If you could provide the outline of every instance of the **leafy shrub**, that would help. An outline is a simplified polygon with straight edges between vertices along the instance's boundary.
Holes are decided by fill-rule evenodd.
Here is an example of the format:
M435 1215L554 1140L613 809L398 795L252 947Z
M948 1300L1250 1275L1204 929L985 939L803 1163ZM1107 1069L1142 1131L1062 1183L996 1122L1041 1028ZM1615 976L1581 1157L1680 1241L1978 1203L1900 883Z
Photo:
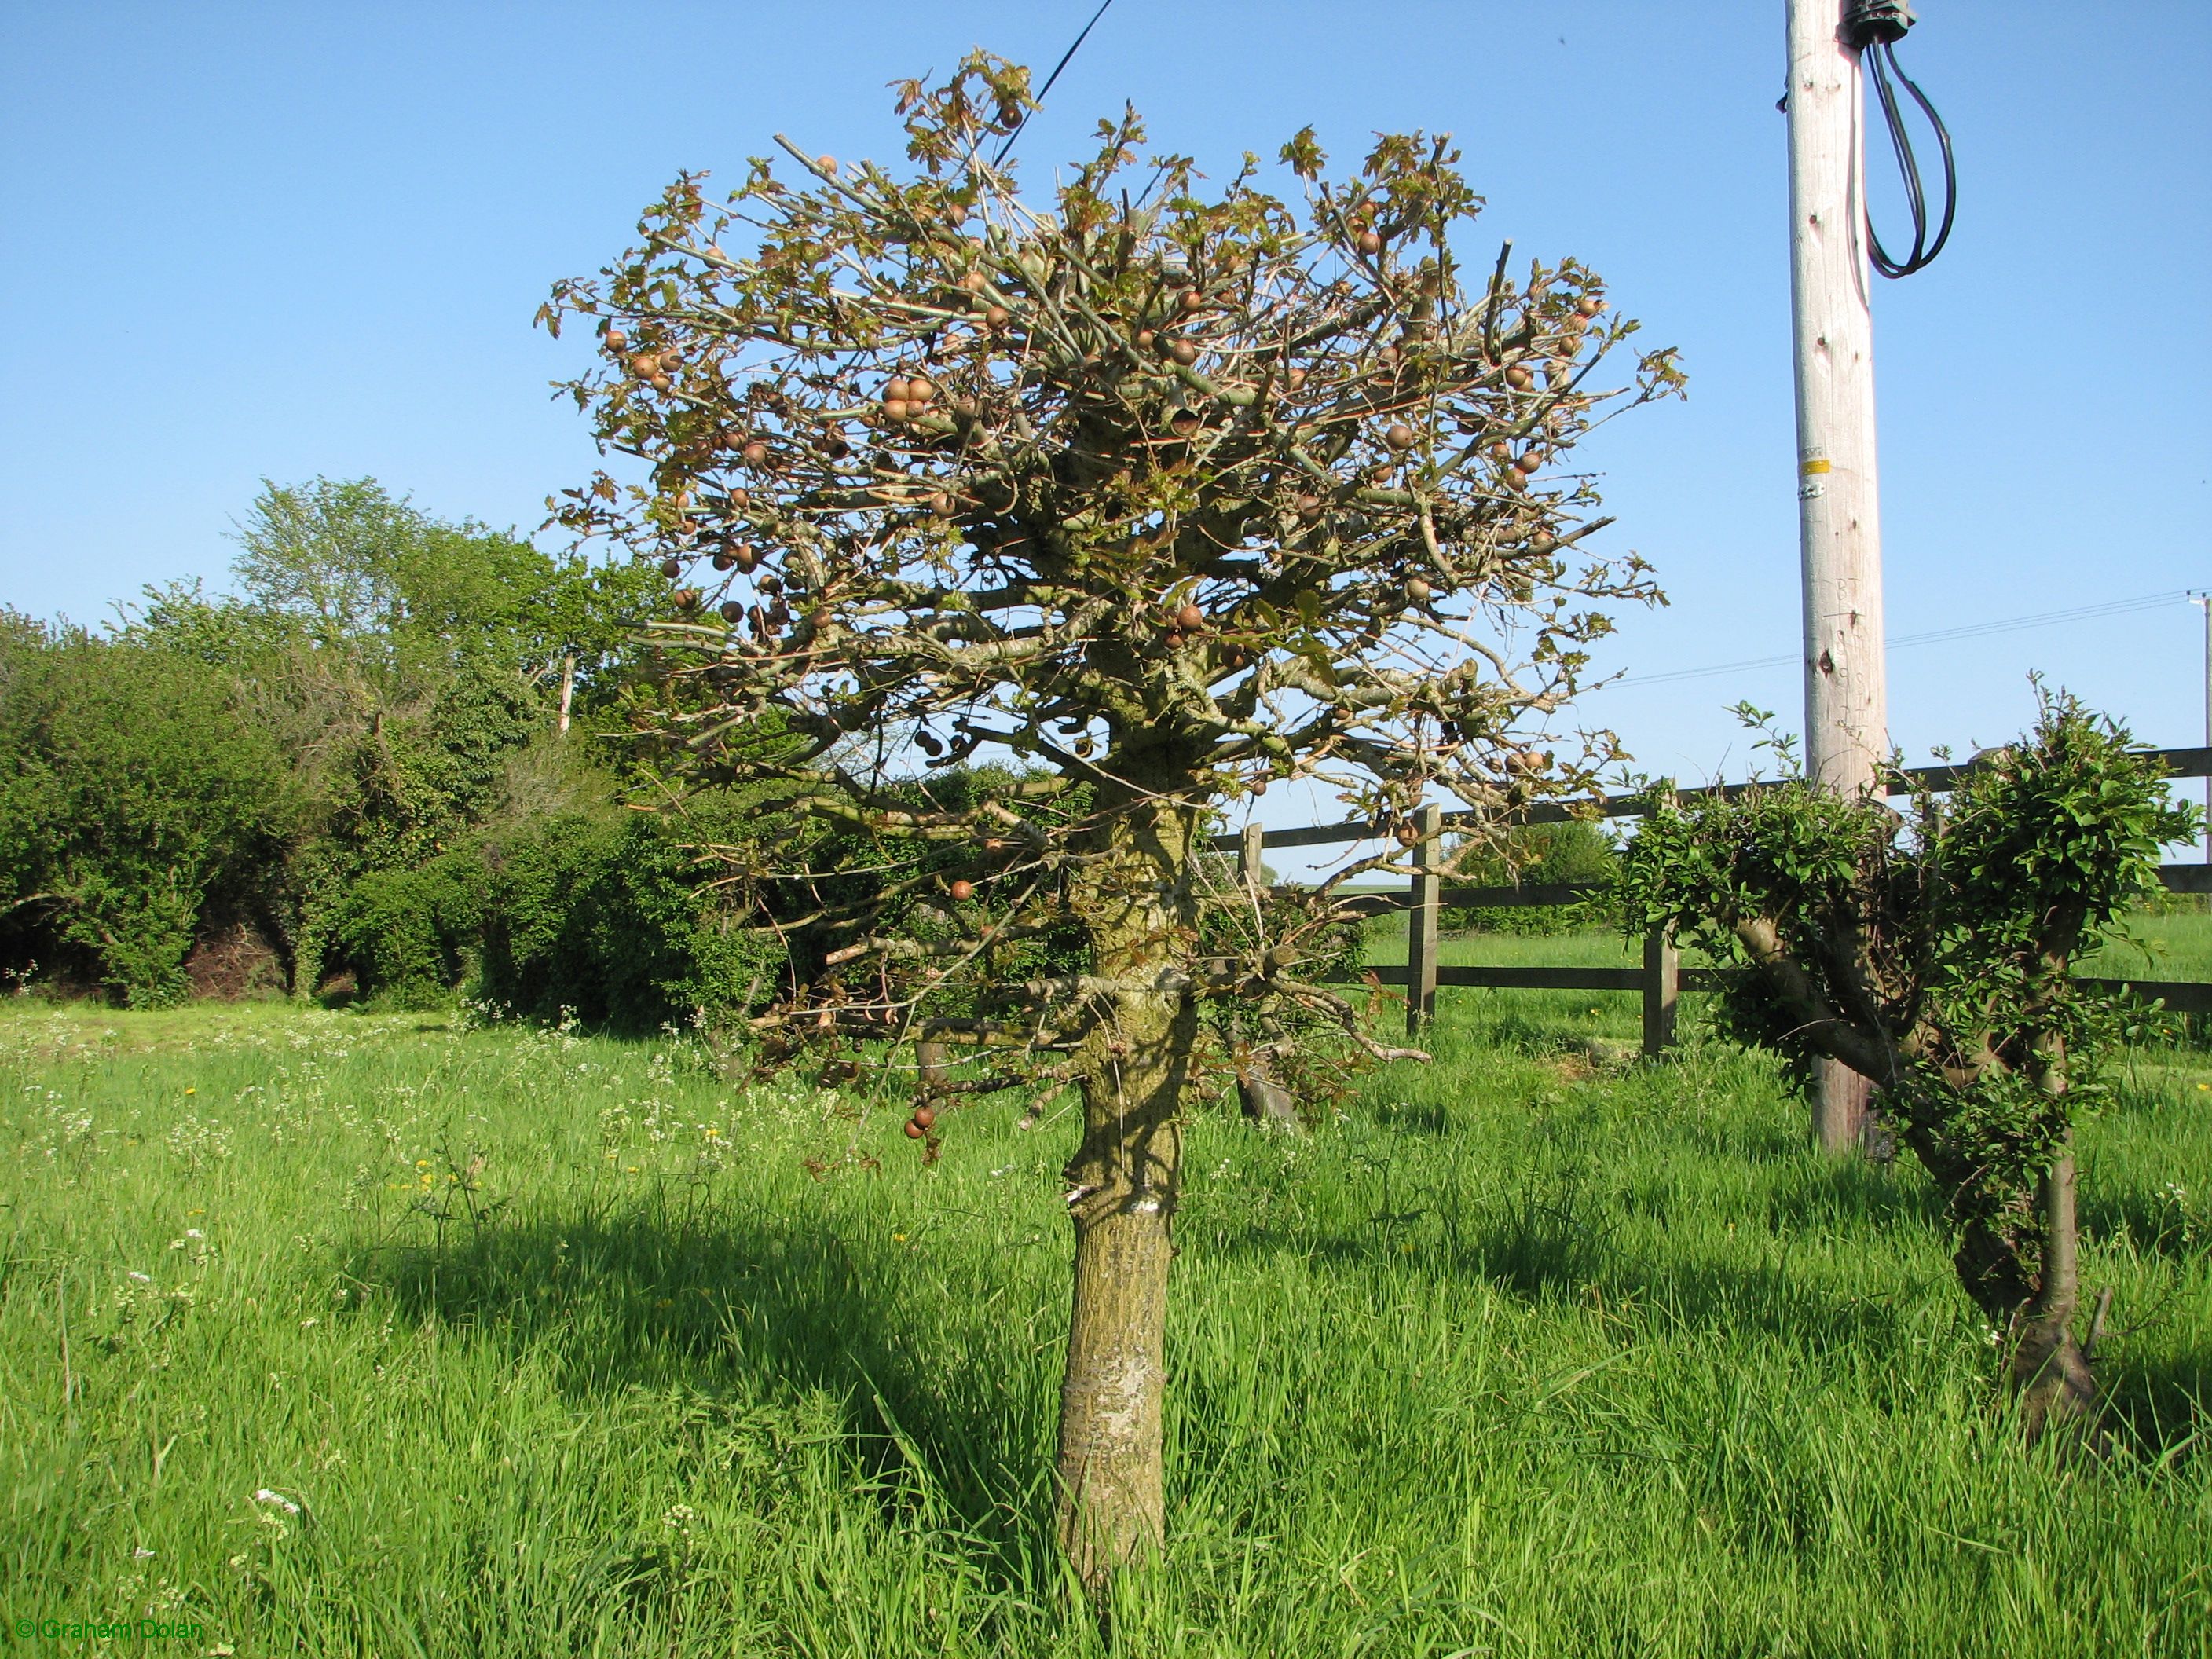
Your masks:
M650 815L568 810L534 817L481 837L416 869L374 871L354 882L327 922L331 963L351 969L362 993L383 1006L431 1006L469 994L515 1016L549 1020L571 1013L595 1025L645 1032L700 1010L732 1010L778 981L781 955L749 924L757 920L709 887L684 842L701 827Z
M478 991L485 1000L524 1016L550 1019L569 1009L587 1021L623 1030L648 1030L696 1011L736 1009L778 982L781 952L750 926L758 920L710 887L685 841L701 828L643 813L611 819L571 811L534 821L483 849L487 881Z
M292 770L270 733L242 715L236 678L222 669L179 653L9 617L0 629L0 955L19 971L33 962L88 979L134 1006L161 1005L185 994L185 964L204 909L217 901L248 913L257 909L262 874L276 858L302 805Z
M1498 848L1470 861L1466 884L1482 886L1589 884L1607 889L1571 907L1446 907L1440 923L1447 930L1479 930L1528 934L1549 934L1613 919L1618 909L1609 893L1619 871L1619 855L1613 843L1595 825L1579 820L1531 824L1511 831Z
M486 913L489 884L482 857L474 848L440 858L419 868L372 871L352 884L326 921L326 964L335 959L350 969L362 992L387 1006L434 1006L452 1000L465 976Z
M664 585L650 568L558 556L472 521L437 521L368 479L265 486L239 527L234 595L210 597L193 581L148 589L108 637L0 612L0 973L101 987L136 1004L182 997L195 942L221 937L275 942L286 980L314 983L324 969L347 965L386 1000L447 997L475 955L491 889L483 853L489 828L539 810L509 799L515 762L561 731L607 718L630 672L630 627Z
M2071 1125L2076 1111L2106 1095L2105 1066L2131 1018L2116 1000L2072 978L2072 963L2158 886L2160 847L2196 834L2197 810L2171 801L2159 759L2134 751L2128 731L2063 693L2042 693L2037 725L2021 742L1977 758L1943 799L1923 788L1903 819L1877 793L1841 798L1798 779L1680 804L1658 794L1625 860L1624 901L1638 925L1668 927L1723 967L1724 1030L1800 1061L1835 1058L1878 1085L1881 1119L1916 1156L1942 1194L1958 1246L1953 1261L1962 1286L2012 1347L2008 1378L2023 1391L2027 1422L2087 1413L2097 1397L2089 1349L2072 1330L2080 1288Z

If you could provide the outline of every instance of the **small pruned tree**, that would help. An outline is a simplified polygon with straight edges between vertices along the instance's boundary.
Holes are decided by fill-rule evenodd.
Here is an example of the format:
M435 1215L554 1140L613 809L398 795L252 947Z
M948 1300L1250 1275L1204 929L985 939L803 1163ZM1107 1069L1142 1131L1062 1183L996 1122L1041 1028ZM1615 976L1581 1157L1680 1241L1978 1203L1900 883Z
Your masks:
M2021 743L1976 758L1943 798L1923 787L1906 818L1875 797L1844 799L1796 780L1679 805L1661 793L1627 852L1624 882L1632 927L1666 927L1735 971L1723 1003L1733 1034L1801 1060L1832 1056L1878 1085L1880 1115L1936 1182L1957 1237L1955 1267L1966 1294L2009 1343L2008 1375L2032 1430L2088 1412L2097 1398L2088 1355L2075 1328L2080 1304L2071 1121L2102 1092L2100 1057L2121 1027L2115 1000L2071 979L2072 963L2138 899L2155 890L2160 846L2196 834L2194 809L2168 800L2157 759L2131 750L2128 732L2062 694L2045 696L2034 731Z
M772 779L806 820L962 849L964 873L887 858L862 891L824 881L811 921L839 940L760 1025L773 1042L965 1041L984 1056L953 1077L932 1062L909 1131L933 1152L946 1104L1004 1089L1079 1085L1084 1131L1065 1175L1077 1249L1058 1461L1061 1535L1091 1585L1160 1540L1164 1310L1185 1091L1203 1062L1200 1003L1221 997L1328 1014L1352 1044L1383 1055L1349 1000L1302 972L1312 940L1337 938L1336 887L1386 857L1355 863L1294 905L1253 903L1233 957L1200 950L1204 836L1216 805L1297 778L1334 780L1402 860L1423 795L1440 787L1480 811L1587 787L1613 748L1596 733L1553 767L1522 733L1565 706L1610 602L1653 597L1644 565L1585 556L1593 489L1562 464L1602 410L1665 394L1678 379L1667 353L1646 356L1619 391L1592 378L1633 325L1609 319L1598 277L1573 261L1463 280L1457 242L1479 209L1444 140L1383 137L1353 178L1332 182L1310 131L1281 151L1302 200L1269 194L1253 157L1210 191L1189 157L1150 151L1134 112L1109 123L1047 204L1024 200L998 154L1032 104L1025 70L978 54L942 86L899 88L910 167L848 166L783 144L793 182L763 159L720 204L685 175L645 216L641 245L595 279L561 283L544 318L592 321L605 361L571 387L605 447L646 464L635 488L603 475L568 497L565 522L659 562L674 590L654 636L659 690L636 713L661 742L669 791ZM1022 770L1018 787L957 806L906 782L994 756ZM780 891L810 875L805 834L784 845ZM1052 968L1070 936L1081 960Z

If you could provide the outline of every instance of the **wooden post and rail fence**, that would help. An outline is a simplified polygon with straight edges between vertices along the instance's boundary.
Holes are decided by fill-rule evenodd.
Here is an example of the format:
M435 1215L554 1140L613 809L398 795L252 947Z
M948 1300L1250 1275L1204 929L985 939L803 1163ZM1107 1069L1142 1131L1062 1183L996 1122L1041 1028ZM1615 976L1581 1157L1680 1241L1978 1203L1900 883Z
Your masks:
M1355 913L1371 915L1402 911L1407 915L1407 963L1365 969L1382 983L1406 988L1407 1033L1417 1036L1434 1018L1438 988L1457 987L1638 993L1642 1000L1643 1052L1654 1057L1674 1042L1680 994L1721 988L1717 970L1681 968L1674 940L1656 932L1646 936L1641 968L1444 965L1438 961L1443 908L1564 907L1608 890L1602 884L1474 887L1445 886L1437 871L1442 836L1475 815L1445 812L1431 803L1419 809L1415 872L1403 893L1360 892L1346 896ZM1242 880L1255 888L1262 884L1264 849L1349 843L1378 838L1371 823L1352 821L1268 831L1257 824L1211 840L1213 849L1238 854ZM2175 1013L2212 1013L2212 983L2084 977L2081 983L2160 1001ZM2159 874L2167 891L2212 895L2212 862L2164 864ZM2212 778L2212 746L2154 750L2173 778ZM1967 770L1965 763L1906 769L1904 775L1940 793ZM1640 817L1645 795L1608 796L1599 809L1605 817ZM1521 824L1562 821L1577 815L1563 805L1544 803L1519 816ZM1677 799L1739 794L1757 785L1736 784L1676 790Z

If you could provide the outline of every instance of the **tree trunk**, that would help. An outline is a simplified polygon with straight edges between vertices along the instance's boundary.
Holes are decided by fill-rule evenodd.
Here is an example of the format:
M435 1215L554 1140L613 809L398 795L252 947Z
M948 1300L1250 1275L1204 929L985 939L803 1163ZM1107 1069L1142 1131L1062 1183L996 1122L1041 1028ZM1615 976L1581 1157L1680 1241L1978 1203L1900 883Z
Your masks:
M1085 1139L1066 1170L1076 1249L1057 1460L1059 1535L1082 1583L1097 1595L1116 1570L1154 1556L1164 1540L1163 1455L1165 1329L1172 1220L1179 1194L1182 1152L1181 1099L1199 1026L1194 998L1171 977L1186 964L1196 928L1188 874L1195 826L1194 815L1171 805L1135 800L1106 815L1108 827L1080 881L1076 902L1093 944L1093 974L1121 988L1094 997L1083 1042Z
M1244 1119L1259 1126L1297 1133L1304 1132L1297 1097L1278 1078L1274 1063L1285 1047L1280 1042L1255 1046L1249 1042L1243 1019L1233 1017L1229 1030L1236 1056L1236 1076L1240 1110Z
M1304 1131L1295 1096L1277 1079L1263 1057L1255 1054L1248 1060L1237 1079L1242 1115L1259 1126L1297 1134Z
M2088 1415L2095 1407L2098 1391L2088 1359L2073 1331L2079 1304L2078 1239L2075 1214L2076 1169L2069 1141L2040 1179L2038 1195L2045 1236L2039 1285L2021 1316L2010 1364L2010 1380L2019 1395L2024 1422L2032 1437L2055 1425Z

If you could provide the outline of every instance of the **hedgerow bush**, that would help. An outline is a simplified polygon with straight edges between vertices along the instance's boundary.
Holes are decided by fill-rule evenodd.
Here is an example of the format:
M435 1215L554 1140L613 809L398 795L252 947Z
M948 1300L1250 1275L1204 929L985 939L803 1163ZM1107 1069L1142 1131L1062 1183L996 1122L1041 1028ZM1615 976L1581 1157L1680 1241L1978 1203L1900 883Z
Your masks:
M1615 847L1596 826L1579 819L1528 825L1508 832L1495 847L1469 857L1462 880L1477 886L1587 884L1606 889L1574 906L1445 907L1440 917L1441 927L1452 931L1474 930L1527 934L1551 934L1615 919L1619 910L1611 891L1620 866Z
M96 986L131 1006L161 1006L185 994L185 965L204 915L215 908L250 910L304 806L290 767L271 733L244 715L231 678L188 656L64 626L52 629L10 612L0 619L0 957L21 978L33 971Z
M475 848L441 857L419 868L372 871L352 884L327 919L323 967L350 970L360 992L390 1007L433 1007L453 1000L475 960L477 939L484 922L489 886L480 854Z
M513 823L416 869L373 872L351 886L331 920L325 965L351 972L360 994L380 1006L448 1005L465 997L506 1014L538 1020L572 1017L615 1031L648 1031L696 1012L735 1011L780 981L784 956L756 915L704 879L687 838L702 832L698 812L684 819L568 809Z
M708 883L686 840L705 826L639 813L612 821L574 811L531 823L508 837L486 843L481 858L485 884L477 994L488 1003L532 1018L556 1018L565 1011L612 1030L644 1030L702 1012L739 1010L779 982L782 953L754 915Z

